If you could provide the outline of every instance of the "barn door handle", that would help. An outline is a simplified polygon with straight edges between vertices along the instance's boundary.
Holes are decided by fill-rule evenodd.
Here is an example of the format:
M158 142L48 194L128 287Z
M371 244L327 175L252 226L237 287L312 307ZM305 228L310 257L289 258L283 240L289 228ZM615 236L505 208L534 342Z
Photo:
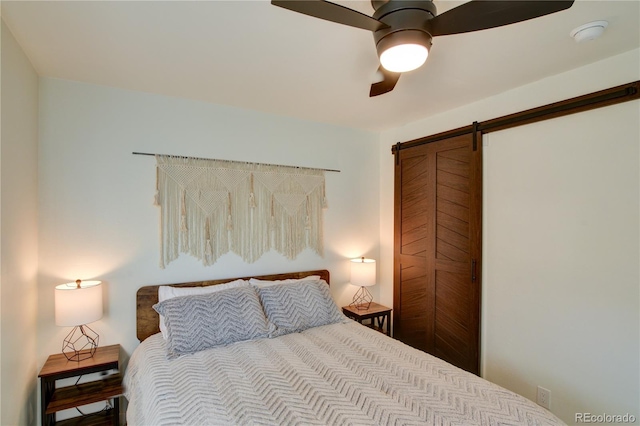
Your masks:
M471 266L471 281L474 282L476 281L476 271L477 261L474 259L472 259Z

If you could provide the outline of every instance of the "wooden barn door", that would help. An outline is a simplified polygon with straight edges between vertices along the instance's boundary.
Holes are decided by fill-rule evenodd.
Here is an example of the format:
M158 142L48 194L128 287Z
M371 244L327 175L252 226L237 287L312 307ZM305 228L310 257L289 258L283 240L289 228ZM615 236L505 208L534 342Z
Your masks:
M396 151L395 190L394 324L394 337L414 347L430 353L475 374L479 373L480 281L481 271L482 145L479 132L475 143L471 133Z

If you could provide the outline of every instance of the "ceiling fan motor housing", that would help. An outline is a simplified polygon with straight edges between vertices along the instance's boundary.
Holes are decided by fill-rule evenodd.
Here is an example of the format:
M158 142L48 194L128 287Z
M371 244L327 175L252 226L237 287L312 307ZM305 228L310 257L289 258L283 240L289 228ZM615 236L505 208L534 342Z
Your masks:
M395 45L410 43L424 45L429 51L432 44L432 35L428 32L429 25L428 21L434 18L437 14L436 8L431 0L370 0L375 10L373 17L389 26L378 30L373 33L379 57L386 49Z

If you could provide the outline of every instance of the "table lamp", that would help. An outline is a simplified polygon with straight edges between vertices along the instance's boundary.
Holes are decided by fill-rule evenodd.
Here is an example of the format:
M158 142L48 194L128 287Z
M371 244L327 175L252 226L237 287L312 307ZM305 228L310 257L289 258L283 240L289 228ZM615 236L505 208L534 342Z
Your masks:
M360 258L351 260L351 284L353 285L360 286L360 288L355 294L352 303L349 305L359 310L365 310L369 308L373 298L370 292L365 287L376 285L376 269L375 260L362 257Z
M55 287L55 321L58 326L74 326L63 342L62 351L69 361L80 361L93 357L98 345L99 335L86 325L101 318L103 313L101 281L86 281L76 280L76 282L59 285Z

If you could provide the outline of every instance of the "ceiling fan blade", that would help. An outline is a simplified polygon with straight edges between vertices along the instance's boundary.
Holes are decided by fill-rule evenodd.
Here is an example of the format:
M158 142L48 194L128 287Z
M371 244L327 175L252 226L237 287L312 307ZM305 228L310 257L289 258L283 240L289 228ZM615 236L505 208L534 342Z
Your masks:
M573 0L549 0L545 1L505 0L492 1L488 0L473 0L445 12L429 21L429 30L432 36L439 36L469 32L498 27L539 17L561 11L570 8L574 2Z
M337 4L322 0L272 0L271 4L293 11L325 20L367 30L374 32L382 28L387 28L387 25L369 16Z
M389 92L393 90L400 77L401 73L397 73L391 72L387 70L380 66L377 71L383 75L384 79L382 81L371 84L370 95L368 96L373 97L378 96Z

